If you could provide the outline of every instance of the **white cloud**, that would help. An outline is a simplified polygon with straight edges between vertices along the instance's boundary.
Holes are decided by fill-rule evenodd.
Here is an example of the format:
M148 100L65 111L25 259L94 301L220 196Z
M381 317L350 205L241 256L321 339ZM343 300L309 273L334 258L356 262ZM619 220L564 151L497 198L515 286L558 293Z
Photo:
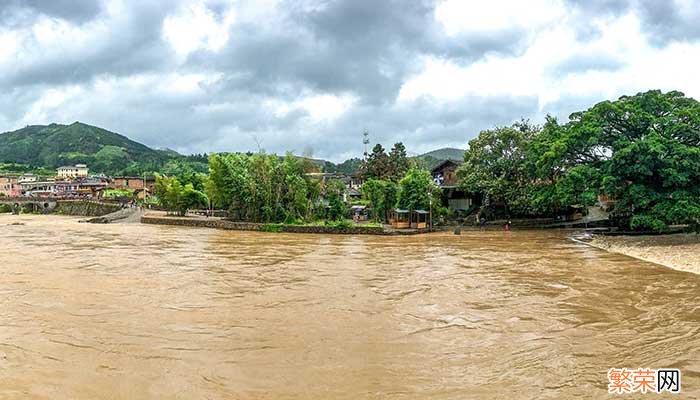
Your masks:
M331 122L345 113L357 100L354 96L346 95L306 95L292 102L281 102L274 99L267 99L266 104L276 118L283 118L293 111L302 110L307 113L311 123Z
M651 46L644 34L639 16L632 11L616 19L597 19L592 22L600 33L583 42L577 35L574 14L535 26L529 45L522 53L510 56L489 54L480 60L468 65L463 65L448 59L426 57L423 71L404 83L399 95L399 101L408 102L424 96L445 102L451 102L467 96L536 96L539 100L540 110L546 111L549 105L569 96L588 98L609 99L650 89L681 90L691 95L700 96L700 83L695 79L690 79L700 68L700 43L675 43L663 48ZM488 29L492 26L501 27L507 22L516 21L519 8L515 7L511 12L496 19L496 8L490 8L493 15L486 13L482 22L476 23L483 15L475 15L469 29ZM597 59L610 59L621 64L615 68L599 70L576 64L577 57L594 64ZM559 71L557 67L566 60L574 60L571 72ZM458 19L460 5L445 12L452 19ZM531 19L531 15L523 9L523 20ZM533 9L540 11L548 9L540 4ZM561 9L556 5L552 5L552 9Z
M436 8L435 17L443 26L447 33L452 35L465 32L490 32L522 27L530 29L536 28L560 19L565 15L564 5L560 1L550 0L530 0L526 1L498 0L445 0Z
M24 114L21 119L23 125L29 125L54 122L55 115L62 113L69 105L69 101L83 93L83 89L77 86L71 86L59 89L50 89L44 92L37 100L32 103Z
M11 60L12 56L16 54L18 47L18 36L16 32L8 31L10 32L0 32L0 64L12 61Z
M163 35L179 56L185 57L193 51L200 49L215 51L220 50L229 40L229 29L236 19L232 8L227 10L219 22L203 1L192 4L187 4L174 15L167 16L163 23Z

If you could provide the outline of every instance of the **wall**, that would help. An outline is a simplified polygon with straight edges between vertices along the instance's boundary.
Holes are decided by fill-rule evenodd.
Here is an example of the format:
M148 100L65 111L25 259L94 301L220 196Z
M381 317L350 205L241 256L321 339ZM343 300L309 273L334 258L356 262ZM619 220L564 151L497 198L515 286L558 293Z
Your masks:
M90 201L58 201L56 206L54 209L54 213L63 215L82 216L102 216L117 211L121 208L120 206Z
M298 233L333 234L351 234L378 235L391 234L380 227L343 227L321 226L289 225L278 225L228 221L219 219L161 217L145 216L141 218L141 223L169 225L199 227L233 230L256 231L264 231L269 228L273 227L281 232Z

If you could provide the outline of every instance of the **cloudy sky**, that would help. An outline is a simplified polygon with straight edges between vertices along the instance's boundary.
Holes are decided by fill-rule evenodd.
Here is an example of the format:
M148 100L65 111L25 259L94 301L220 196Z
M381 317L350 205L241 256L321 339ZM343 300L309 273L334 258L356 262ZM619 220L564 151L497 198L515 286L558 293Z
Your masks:
M77 120L116 131L151 146L172 148L184 153L265 149L271 152L290 150L338 161L361 154L363 129L368 129L373 143L403 141L413 154L445 146L463 146L481 130L527 117L539 123L547 113L563 118L602 100L651 89L679 90L700 100L700 0L512 0L231 0L1 0L0 5L0 131L14 130L29 124L70 123Z

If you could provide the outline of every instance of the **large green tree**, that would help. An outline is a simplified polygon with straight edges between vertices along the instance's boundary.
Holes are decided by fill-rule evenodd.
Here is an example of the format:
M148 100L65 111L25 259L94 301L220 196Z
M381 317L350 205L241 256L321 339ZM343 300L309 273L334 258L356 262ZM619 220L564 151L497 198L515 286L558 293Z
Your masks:
M227 209L233 219L258 222L274 222L307 220L313 217L315 209L319 208L320 187L318 181L308 177L307 173L315 168L312 164L288 154L284 157L262 154L216 154L209 157L210 172L205 184L206 191L215 207Z
M344 196L346 191L346 185L341 181L336 179L332 179L326 182L324 195L328 203L328 218L332 220L340 220L346 217L348 213L347 207L344 200Z
M429 171L412 167L398 183L398 190L397 194L396 207L409 210L428 210L432 205L433 210L437 211L439 203L440 193L440 189L435 183Z
M386 153L385 150L381 144L377 144L373 147L372 151L368 156L366 161L362 167L363 176L367 179L371 178L382 179L388 176L390 168L389 161L389 157Z
M156 181L154 187L155 193L160 203L166 210L176 212L184 217L189 209L198 208L206 208L208 205L208 199L206 195L200 191L196 190L191 184L187 184L183 185L176 177L169 177L160 175L156 175Z
M592 191L603 193L618 200L613 209L617 215L629 216L629 228L661 230L672 224L696 224L700 218L700 103L679 92L663 92L655 90L631 96L624 96L615 101L604 101L585 111L572 114L568 123L560 125L551 119L534 152L539 176L553 185L568 186L589 201Z
M538 133L538 127L532 125L526 121L522 121L509 126L482 131L478 137L469 142L469 147L464 156L464 162L458 169L457 173L462 187L469 192L479 193L486 197L490 203L503 204L508 214L512 213L523 215L531 214L531 188L533 183L528 170L528 159L527 155L529 142Z
M395 182L402 178L409 169L411 165L404 145L400 142L394 144L388 155L388 162L387 177Z
M370 208L375 222L382 222L386 221L391 211L396 205L398 188L397 184L392 181L375 179L370 179L363 184L362 188L363 198L367 201Z

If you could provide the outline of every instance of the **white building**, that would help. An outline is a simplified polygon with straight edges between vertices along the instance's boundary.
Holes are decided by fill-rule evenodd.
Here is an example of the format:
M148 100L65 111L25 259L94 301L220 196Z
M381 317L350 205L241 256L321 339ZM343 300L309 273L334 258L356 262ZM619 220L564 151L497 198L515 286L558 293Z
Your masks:
M19 182L17 183L32 182L36 182L38 179L39 178L35 175L31 173L25 173L18 177L17 181Z
M74 166L62 166L57 169L57 177L65 178L87 177L89 169L88 169L87 165L83 164L77 164Z

